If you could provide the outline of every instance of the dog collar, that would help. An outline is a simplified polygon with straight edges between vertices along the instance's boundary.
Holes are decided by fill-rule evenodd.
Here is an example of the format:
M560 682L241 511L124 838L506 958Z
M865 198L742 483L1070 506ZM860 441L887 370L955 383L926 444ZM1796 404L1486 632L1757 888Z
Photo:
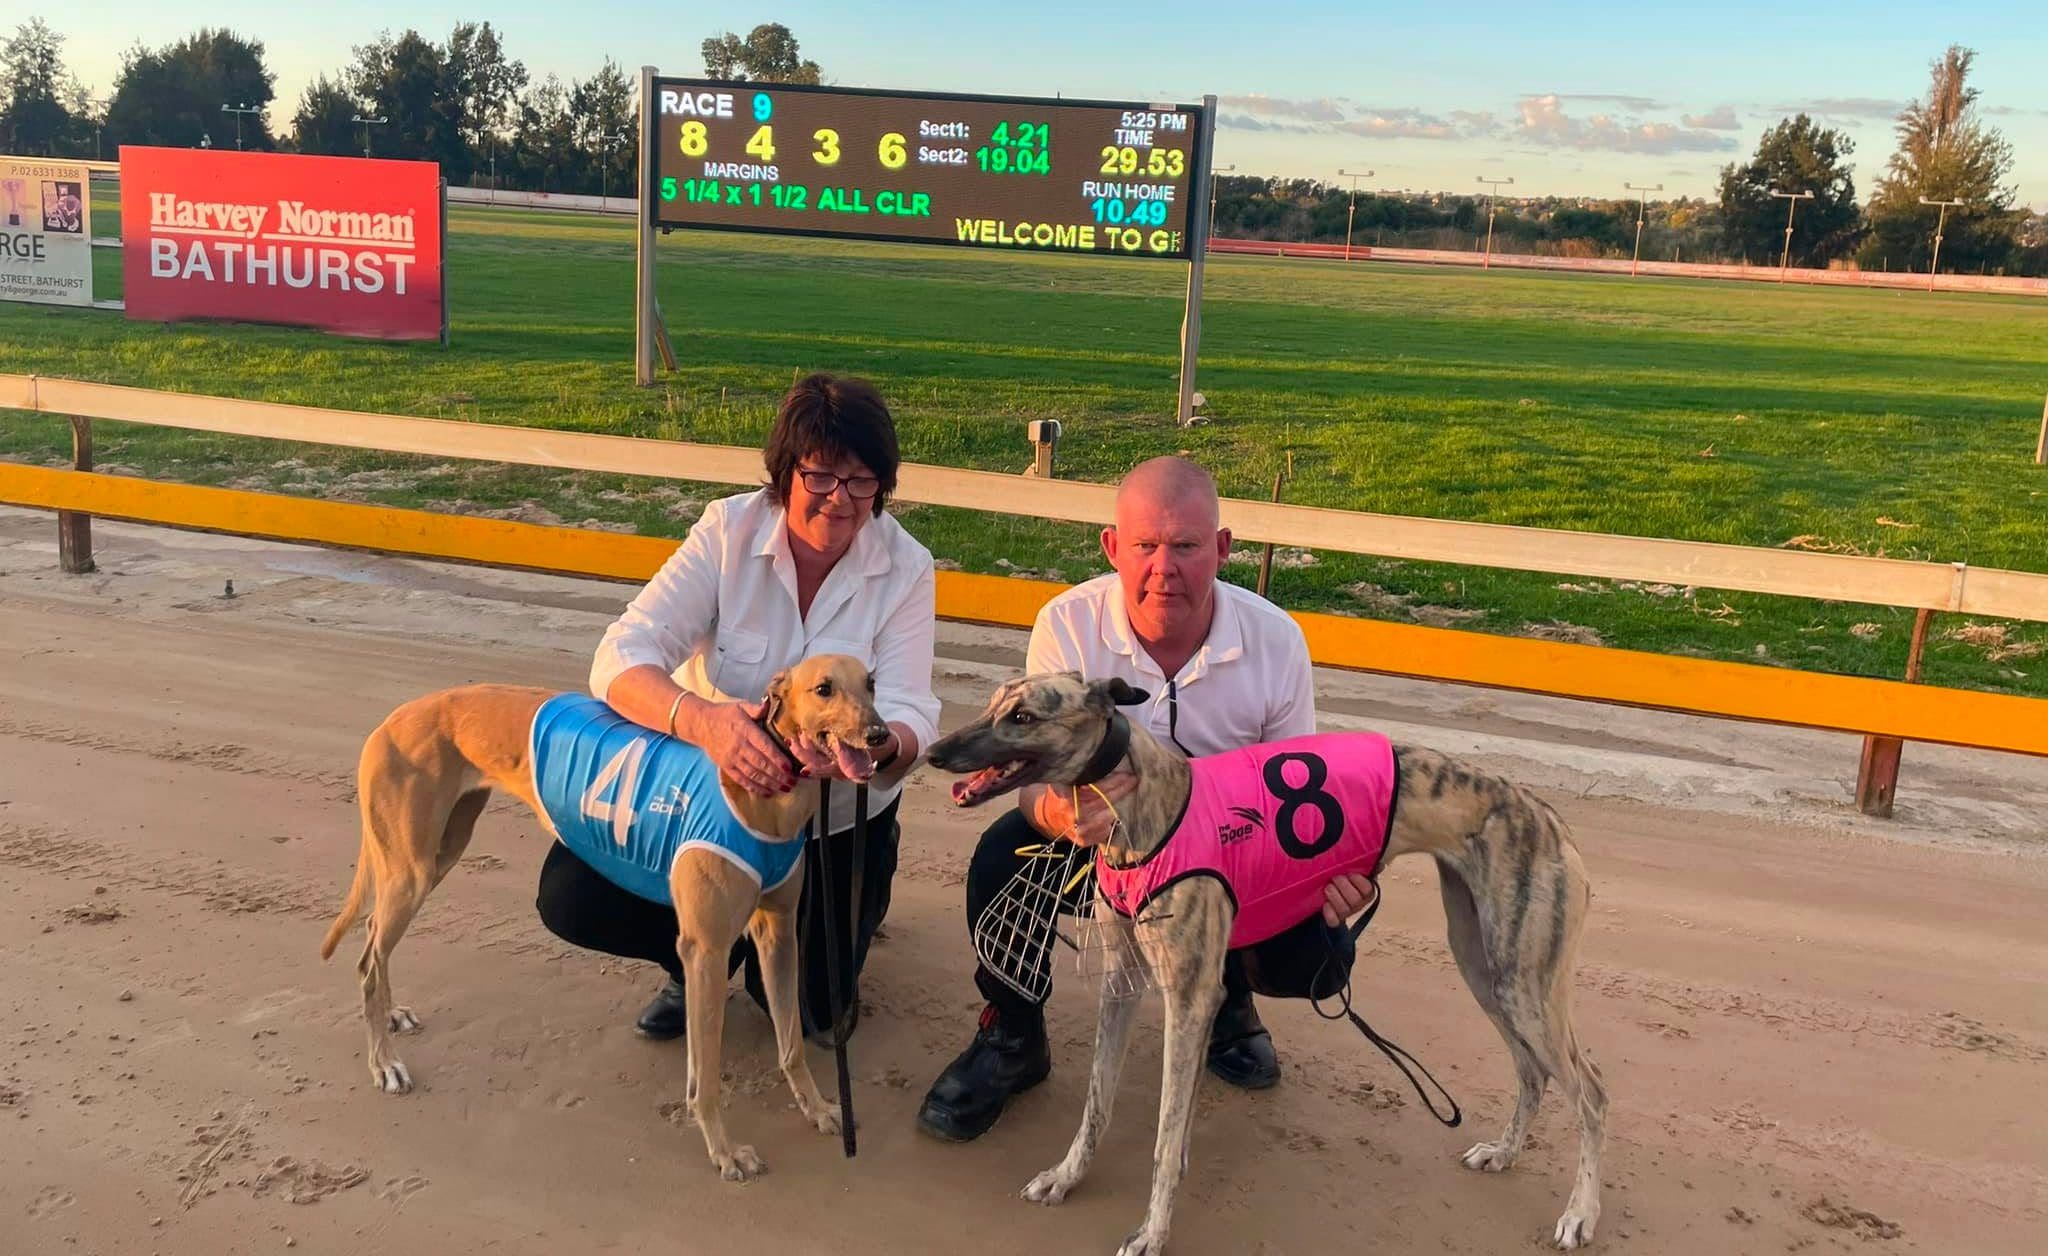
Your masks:
M1091 785L1101 780L1116 768L1128 752L1131 732L1128 720L1119 712L1113 711L1103 739L1072 785L1078 786Z

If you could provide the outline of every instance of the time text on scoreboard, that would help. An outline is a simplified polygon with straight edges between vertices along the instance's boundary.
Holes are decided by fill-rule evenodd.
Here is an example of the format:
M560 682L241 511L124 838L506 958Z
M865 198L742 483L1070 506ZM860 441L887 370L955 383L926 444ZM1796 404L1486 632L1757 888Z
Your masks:
M914 93L658 78L655 82L657 129L650 193L655 225L817 235L1154 258L1190 257L1191 197L1201 165L1202 107Z

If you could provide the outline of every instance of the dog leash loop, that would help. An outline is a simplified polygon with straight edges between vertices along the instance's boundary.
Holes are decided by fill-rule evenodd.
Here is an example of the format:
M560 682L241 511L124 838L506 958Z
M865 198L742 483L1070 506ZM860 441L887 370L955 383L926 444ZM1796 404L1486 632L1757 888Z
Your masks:
M1342 1012L1375 1047L1381 1051L1406 1077L1433 1117L1448 1128L1456 1128L1462 1123L1462 1112L1456 1101L1425 1067L1404 1049L1378 1034L1350 1005L1347 991ZM1448 1115L1439 1109L1434 1099L1415 1075L1418 1071L1450 1107Z
M1348 979L1336 996L1341 1008L1336 1014L1325 1012L1320 999L1310 998L1311 1006L1318 1016L1327 1020L1348 1019L1407 1079L1433 1117L1448 1128L1456 1128L1462 1123L1462 1110L1454 1098L1426 1068L1403 1048L1377 1033L1352 1007L1351 985ZM1373 902L1348 929L1353 943L1357 942L1376 914L1382 901L1375 881ZM1448 1115L1438 1107L1435 1099L1423 1085L1424 1078L1448 1106ZM1311 988L1321 988L1320 970Z

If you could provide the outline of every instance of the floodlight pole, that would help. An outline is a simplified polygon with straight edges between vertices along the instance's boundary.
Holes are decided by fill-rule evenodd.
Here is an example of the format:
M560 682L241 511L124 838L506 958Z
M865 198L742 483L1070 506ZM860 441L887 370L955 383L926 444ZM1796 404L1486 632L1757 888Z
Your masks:
M1935 287L1935 280L1947 209L1951 207L1960 207L1967 203L1962 199L1935 200L1922 196L1918 201L1924 205L1940 206L1936 231L1933 240L1933 250L1930 266L1928 290L1933 291Z
M358 114L352 117L352 122L362 124L364 129L364 157L369 158L371 154L370 126L375 125L383 125L388 123L388 118L383 116L371 117Z
M601 173L601 202L608 199L608 154L610 147L624 138L624 131L607 133L600 131L598 148ZM601 209L605 208L602 204Z
M246 114L257 114L262 111L245 104L234 106L225 104L221 105L221 112L236 114L236 145L238 152L243 148L242 131L242 116Z
M1636 276L1639 264L1641 243L1646 213L1646 196L1649 191L1664 191L1664 185L1635 185L1631 183L1625 183L1625 188L1642 193L1639 197L1639 210L1635 236L1634 253L1632 257L1631 276Z
M1372 178L1376 172L1372 170L1357 172L1340 169L1338 173L1342 177L1351 178L1351 185L1347 217L1347 224L1345 248L1345 260L1351 260L1352 254L1353 223L1355 217L1355 208L1358 178Z
M1218 172L1232 172L1236 169L1235 164L1220 166L1211 167L1209 207L1209 216L1210 228L1212 232L1214 228L1217 193L1217 186L1213 175Z
M1490 253L1493 234L1495 214L1497 210L1496 200L1498 187L1514 184L1514 179L1510 177L1503 179L1489 179L1482 176L1477 178L1477 183L1490 185L1488 223L1483 268L1490 268Z
M1784 283L1789 265L1789 250L1794 229L1794 219L1797 203L1801 200L1812 200L1815 194L1810 190L1795 192L1788 192L1772 188L1768 194L1774 198L1785 199L1788 203L1788 215L1781 264L1780 283Z

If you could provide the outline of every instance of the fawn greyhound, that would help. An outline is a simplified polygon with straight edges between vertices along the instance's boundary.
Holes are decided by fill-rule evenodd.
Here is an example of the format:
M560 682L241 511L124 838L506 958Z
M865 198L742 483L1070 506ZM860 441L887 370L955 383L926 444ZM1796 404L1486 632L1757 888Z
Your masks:
M755 798L718 772L701 750L625 721L589 698L524 687L477 685L436 692L400 706L369 736L360 757L358 783L363 839L352 887L320 950L325 959L367 908L367 938L358 964L373 1080L389 1094L411 1090L411 1076L392 1048L391 1034L420 1028L410 1009L392 1006L390 956L425 900L461 857L493 787L520 799L562 840L623 887L676 908L687 998L689 1103L714 1164L726 1180L744 1180L764 1168L752 1147L732 1144L721 1121L719 1060L729 952L744 931L758 948L783 1073L805 1118L824 1134L840 1132L840 1115L818 1089L805 1056L798 1006L797 910L802 883L800 836L818 807L819 791L801 786L784 796ZM819 654L777 674L768 686L760 722L796 765L813 774L832 771L863 781L875 771L871 752L889 733L873 704L873 679L857 659Z
M1466 1167L1502 1171L1515 1161L1548 1080L1555 1078L1578 1117L1580 1136L1576 1182L1552 1236L1559 1249L1574 1249L1591 1240L1600 1212L1599 1171L1607 1100L1600 1073L1579 1044L1571 1019L1571 973L1591 894L1583 864L1559 815L1527 789L1424 748L1393 746L1370 734L1324 734L1239 753L1254 767L1232 778L1217 756L1191 763L1116 711L1146 697L1120 680L1089 681L1069 672L1029 676L1000 685L980 718L934 743L927 758L936 768L965 776L951 788L955 804L970 807L1027 784L1082 785L1123 764L1136 778L1135 791L1118 804L1111 838L1097 851L1098 914L1124 930L1146 929L1145 944L1107 947L1109 964L1144 966L1166 997L1165 1062L1149 1209L1140 1228L1124 1240L1119 1256L1154 1256L1163 1251L1188 1151L1194 1092L1209 1026L1223 995L1222 971L1242 910L1271 913L1272 899L1239 903L1243 888L1202 867L1154 878L1139 900L1116 892L1149 865L1188 865L1189 855L1168 850L1168 839L1223 854L1202 857L1226 862L1270 837L1286 849L1273 863L1334 847L1344 826L1338 800L1371 792L1370 783L1343 780L1349 764L1377 762L1379 806L1363 869L1407 853L1427 853L1437 861L1452 953L1468 986L1507 1044L1519 1083L1518 1102L1502 1136L1464 1152ZM1113 970L1104 976L1097 1045L1082 1123L1064 1159L1023 1188L1025 1198L1054 1205L1083 1180L1107 1124L1141 984ZM1302 812L1326 806L1323 835L1301 842ZM1191 799L1199 815L1224 818L1213 834L1194 834ZM1234 783L1218 801L1202 775L1219 771ZM1289 760L1314 763L1306 781L1285 779ZM1260 768L1281 806L1256 798ZM1320 907L1320 885L1311 897L1299 920Z

